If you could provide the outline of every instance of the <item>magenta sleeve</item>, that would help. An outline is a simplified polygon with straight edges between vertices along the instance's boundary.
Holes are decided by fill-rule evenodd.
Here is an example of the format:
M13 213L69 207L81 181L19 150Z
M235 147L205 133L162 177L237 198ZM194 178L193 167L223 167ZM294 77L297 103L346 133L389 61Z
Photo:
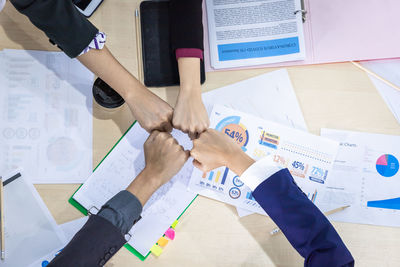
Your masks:
M203 59L203 52L201 49L195 48L179 48L175 50L176 58L177 60L182 57L189 57L200 58L202 61Z

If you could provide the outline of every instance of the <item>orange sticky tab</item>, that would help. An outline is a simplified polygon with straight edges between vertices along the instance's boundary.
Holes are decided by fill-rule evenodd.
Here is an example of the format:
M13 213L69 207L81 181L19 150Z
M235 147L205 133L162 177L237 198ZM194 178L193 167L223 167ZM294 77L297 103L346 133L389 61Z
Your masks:
M154 255L158 257L159 256L160 256L163 251L163 249L159 246L155 244L150 250Z
M171 240L174 240L175 236L175 232L174 229L170 228L165 232L165 236Z
M157 242L159 246L164 247L168 244L169 241L164 237L161 237Z

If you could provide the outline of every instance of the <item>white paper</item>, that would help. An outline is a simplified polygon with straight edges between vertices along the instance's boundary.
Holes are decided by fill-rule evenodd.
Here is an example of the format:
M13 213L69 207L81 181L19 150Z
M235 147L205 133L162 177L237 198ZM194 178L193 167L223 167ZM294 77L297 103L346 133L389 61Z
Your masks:
M211 115L211 123L210 127L223 132L235 140L249 156L256 160L269 155L273 156L275 162L289 169L297 183L306 195L316 203L318 196L318 192L325 187L338 147L337 142L285 126L224 107L216 104ZM194 168L188 189L199 194L242 208L262 214L266 214L251 195L251 190L240 181L239 177L226 167L216 169L204 176L202 172Z
M2 54L0 77L0 173L15 169L18 166L23 166L33 183L81 183L91 174L92 168L92 94L93 74L78 61L69 59L64 53L20 50L5 50Z
M305 59L305 48L302 17L301 12L296 13L294 12L301 9L301 4L299 0L206 0L206 4L208 24L211 65L216 69L258 65L269 63L281 62L299 60Z
M87 221L89 217L87 216L79 219L68 222L63 224L59 226L59 228L64 234L66 238L67 242L62 246L55 249L50 253L49 253L30 265L30 267L46 267L61 251L69 242L74 236L84 225Z
M22 267L27 266L42 256L65 244L66 240L65 236L59 228L45 205L36 190L26 177L23 171L16 171L3 176L5 184L8 178L12 177L20 172L22 176L12 181L4 186L4 197L5 241L6 259L0 262L0 266L9 267L21 266Z
M220 104L235 110L243 112L268 120L272 121L297 129L307 131L307 127L293 87L286 69L281 69L252 78L205 93L203 93L203 101L206 107L208 114L211 114L212 109L215 104ZM237 209L239 217L243 217L251 214L254 212L239 208Z
M209 115L212 109L215 104L223 105L229 108L256 116L264 119L269 120L294 128L307 131L307 127L290 79L286 69L282 69L258 76L208 92L202 94L202 97Z
M141 171L145 165L143 149L143 145L149 134L136 123L123 138L91 176L74 196L74 199L87 209L93 213L97 213L100 208L111 198L116 194L127 187ZM192 201L196 195L186 189L188 184L193 167L191 160L189 160L178 174L169 182L155 192L143 208L142 219L138 221L130 231L132 237L128 243L140 253L144 256L148 254L149 250ZM174 129L173 135L185 149L191 149L192 144L187 135Z
M339 213L331 215L332 220L337 221L388 226L400 226L400 174L399 170L400 150L400 136L394 136L378 134L344 131L329 129L321 129L321 135L340 142L340 146L330 178L328 182L326 191L321 198L321 202L326 206L351 205L350 207Z
M400 87L400 59L392 59L388 60L384 60L370 61L362 62L361 64L368 69L382 77L388 81ZM399 123L400 123L400 91L388 85L380 80L376 78L371 75L368 75L389 108Z

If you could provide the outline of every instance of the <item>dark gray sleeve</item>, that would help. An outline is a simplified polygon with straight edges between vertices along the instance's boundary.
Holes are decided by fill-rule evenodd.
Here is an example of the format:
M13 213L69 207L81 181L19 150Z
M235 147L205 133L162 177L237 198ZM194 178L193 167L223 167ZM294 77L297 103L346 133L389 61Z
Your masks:
M70 57L73 58L79 55L90 43L98 32L98 29L85 18L77 9L73 4L71 0L10 0L10 1L20 13L26 15L35 26L41 30Z
M123 235L127 234L134 224L141 218L140 215L142 211L142 206L139 200L133 194L125 190L118 193L105 204L98 213L97 215L102 217L109 221L120 230Z

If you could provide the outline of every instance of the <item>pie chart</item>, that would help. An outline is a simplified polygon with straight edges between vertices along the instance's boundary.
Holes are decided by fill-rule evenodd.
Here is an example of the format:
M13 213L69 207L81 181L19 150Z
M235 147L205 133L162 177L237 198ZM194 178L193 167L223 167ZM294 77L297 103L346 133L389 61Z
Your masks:
M385 177L391 177L395 175L398 172L399 168L399 162L396 157L390 154L384 154L377 159L376 164L376 169L380 175L384 176Z

